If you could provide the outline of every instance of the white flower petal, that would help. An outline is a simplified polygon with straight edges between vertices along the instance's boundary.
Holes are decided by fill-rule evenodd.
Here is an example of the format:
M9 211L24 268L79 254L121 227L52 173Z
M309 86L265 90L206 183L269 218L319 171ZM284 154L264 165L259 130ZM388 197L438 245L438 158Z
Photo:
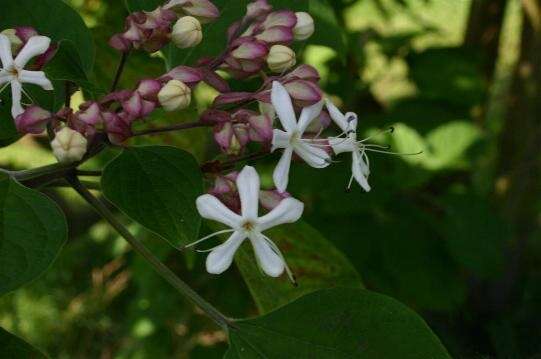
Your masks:
M196 204L197 208L201 216L204 218L217 221L226 225L232 228L239 228L242 224L242 218L237 214L232 211L228 208L214 196L207 194L197 197Z
M299 119L298 126L298 130L301 135L303 134L312 121L320 115L323 107L323 100L313 105L305 108L304 108Z
M296 130L297 126L295 113L290 96L286 89L280 82L274 81L271 93L271 101L274 108L284 129L288 132L292 132Z
M281 224L289 223L293 223L300 219L304 209L304 204L300 201L294 198L289 197L284 199L271 211L258 219L258 224L261 231L264 231L271 228Z
M277 189L281 192L285 192L287 188L289 177L289 173L291 162L293 150L291 147L287 147L284 151L273 173L273 177L274 183Z
M349 138L342 138L332 137L328 139L329 143L335 154L340 154L346 152L351 152L358 151L358 148L356 143Z
M238 249L243 242L246 237L240 232L234 232L229 238L228 240L211 251L206 260L206 268L209 273L214 274L221 274L231 266L235 254Z
M250 166L245 166L238 176L236 182L241 202L242 214L243 218L254 219L258 217L259 195L260 185L260 179L258 174L254 168Z
M342 131L347 132L348 124L346 118L334 104L328 99L326 99L326 106L332 119L342 130Z
M24 110L21 104L22 88L22 86L20 82L14 80L12 81L11 81L12 103L12 116L14 119L18 116L24 112Z
M12 66L13 64L13 59L10 41L8 37L2 34L0 34L0 59L3 68L8 68Z
M29 61L34 57L42 54L46 52L50 45L51 39L45 36L32 36L28 41L22 49L17 56L14 61L17 66L23 69Z
M43 71L32 71L22 70L19 75L20 82L34 84L40 86L45 90L53 90L52 82L48 79Z
M324 150L320 148L310 144L306 143L297 143L294 148L295 153L301 157L306 163L312 167L317 168L324 168L330 165L330 157L328 153Z
M270 246L261 235L256 237L251 237L250 240L254 249L255 254L260 267L266 274L272 277L279 277L283 272L285 268L285 264L280 256L274 252Z
M361 187L368 193L371 189L371 188L368 182L367 177L363 172L363 166L368 167L364 162L360 153L358 152L353 152L352 171L354 177Z
M290 134L281 130L277 129L274 129L273 132L272 147L271 152L274 152L276 149L281 148L287 148L290 144Z

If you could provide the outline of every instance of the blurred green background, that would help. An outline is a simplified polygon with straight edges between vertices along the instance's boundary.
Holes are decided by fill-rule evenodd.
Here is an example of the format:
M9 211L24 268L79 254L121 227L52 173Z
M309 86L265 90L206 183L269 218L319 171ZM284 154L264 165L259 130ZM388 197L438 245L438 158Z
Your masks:
M541 2L537 0L336 0L330 2L347 41L333 48L309 45L299 51L305 62L316 66L322 74L322 87L345 109L359 113L361 129L367 133L395 124L395 133L381 140L392 145L395 152L424 152L416 156L371 155L373 192L364 194L358 187L346 194L349 160L319 172L299 164L294 168L289 191L308 205L304 218L346 254L362 276L367 288L392 296L420 313L455 358L541 358L541 37ZM0 326L19 334L55 358L222 358L227 337L153 273L141 258L70 191L48 191L67 212L71 238L51 270L36 282L0 299ZM236 318L257 314L241 275L234 268L218 278L204 273L204 256L184 257L133 224L131 228L176 272L220 309ZM95 81L105 86L111 82L112 68L119 56L107 46L107 37L121 29L125 13L122 1L70 0L71 5L78 9L93 32L98 50ZM28 137L0 151L0 167L29 168L54 161L43 140ZM184 134L166 135L149 141L172 144L194 153L202 161L210 156L207 130L197 130ZM163 72L163 60L138 54L131 57L121 86L130 87L142 76L157 76ZM212 93L204 89L197 92L197 104L203 109ZM98 157L89 167L108 160ZM273 162L268 162L267 179Z

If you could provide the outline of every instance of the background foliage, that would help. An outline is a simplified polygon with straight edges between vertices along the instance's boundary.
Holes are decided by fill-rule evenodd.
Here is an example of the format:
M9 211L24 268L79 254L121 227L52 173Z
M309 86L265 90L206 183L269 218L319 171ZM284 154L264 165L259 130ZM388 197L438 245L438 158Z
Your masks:
M290 191L307 203L304 223L272 233L300 278L301 289L293 289L284 281L263 282L244 252L238 253L238 267L217 278L204 273L204 256L182 255L163 242L180 240L169 226L169 234L142 221L143 227L131 222L137 201L133 198L107 196L127 214L122 220L177 273L212 303L233 317L248 317L263 313L329 283L358 283L350 292L363 292L362 287L391 296L419 313L455 358L534 358L541 355L541 343L534 337L541 332L541 253L540 118L540 63L535 57L541 47L541 36L521 9L519 1L382 0L311 1L310 6L320 29L308 46L297 49L305 61L316 66L322 74L324 89L346 108L359 113L361 127L367 134L394 123L397 131L386 139L397 152L424 152L417 156L372 156L372 193L363 193L357 188L346 194L348 161L318 172L300 164L294 169ZM96 214L68 190L46 190L68 216L69 237L58 259L44 276L23 288L0 298L0 326L21 336L55 358L221 358L227 349L226 336L153 273ZM87 97L110 85L118 54L107 46L107 37L121 29L126 10L122 1L70 0L92 31L97 55L94 66L80 62L71 73L57 75L77 79ZM0 166L18 169L52 163L44 139L27 137L0 151ZM204 160L218 155L212 144L206 144L207 129L158 137L149 141L179 147ZM131 56L120 87L132 87L142 74L153 77L163 73L163 59L138 53ZM256 320L241 324L255 327L252 337L232 336L232 342L259 341L263 328L298 310L292 306L287 314L279 311L263 325ZM163 55L168 66L191 60L205 47L186 56L167 49ZM195 108L186 117L194 116L212 97L211 89L199 89ZM211 45L220 50L221 23L209 26L206 36L218 39ZM395 301L372 294L364 296L363 305L381 301L392 307ZM260 166L265 184L270 185L273 158ZM239 13L231 2L217 2L225 7L226 23ZM87 163L89 168L107 163L116 153L107 153ZM324 298L326 291L316 294L331 305L344 306L348 298ZM193 180L174 168L168 176L179 182ZM415 346L433 347L432 337L419 336ZM0 121L0 143L11 141L4 130L5 123ZM172 117L159 114L151 121L169 123ZM130 175L113 163L106 171L115 176L114 171ZM312 248L302 248L305 235L317 244ZM128 1L131 7L145 6L146 1ZM400 307L397 311L409 319L410 309ZM12 186L0 177L0 191ZM301 6L300 2L278 1L273 3ZM18 350L18 341L10 337L12 350ZM184 218L196 218L195 213L187 212ZM296 254L310 252L307 260ZM539 1L525 1L540 8ZM196 235L194 229L183 242ZM231 350L226 357L236 358Z

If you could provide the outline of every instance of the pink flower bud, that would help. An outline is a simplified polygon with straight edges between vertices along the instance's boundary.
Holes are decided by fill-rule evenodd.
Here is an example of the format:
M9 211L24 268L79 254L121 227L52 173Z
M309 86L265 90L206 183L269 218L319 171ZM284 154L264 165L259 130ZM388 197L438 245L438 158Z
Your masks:
M265 58L267 55L269 50L267 46L263 42L255 41L248 41L241 44L241 45L231 52L232 57L238 60L253 60Z
M230 146L233 135L233 131L232 124L229 122L219 124L214 127L214 138L216 142L225 153Z
M222 94L215 98L212 106L215 107L223 106L225 105L241 103L252 99L253 94L249 92L231 92L229 93Z
M293 40L293 32L290 27L282 26L276 26L269 28L256 36L256 40L262 41L270 45L281 44L290 44Z
M208 0L171 0L163 7L166 9L172 10L180 14L188 15L193 16L197 18L203 23L207 23L215 20L221 15L218 9L213 3Z
M142 98L141 97L138 92L134 92L130 98L129 100L123 102L122 105L123 108L127 113L136 118L140 117L141 114L143 110Z
M201 70L186 66L181 65L174 68L158 79L163 82L167 82L170 80L177 80L182 82L190 87L192 87L203 80L203 74Z
M216 124L221 123L230 122L232 119L231 115L228 112L224 111L217 110L211 109L207 110L201 114L200 118L201 122L212 124Z
M45 129L47 123L51 120L52 114L38 106L30 106L21 114L15 119L16 129L22 134L41 134Z
M122 117L112 112L106 112L102 114L106 125L107 134L110 142L114 144L120 144L132 136L131 126L130 121L125 121L126 117L124 116Z
M270 13L265 20L262 25L263 28L266 29L277 26L284 26L293 29L297 23L297 17L295 13L291 11L287 10L281 10L283 11L278 11Z
M214 187L208 192L216 197L229 208L235 212L240 213L241 206L240 199L236 185L236 179L238 175L238 172L233 172L224 176L220 176L216 177Z
M110 38L109 43L110 46L115 49L122 52L126 52L130 50L132 46L130 41L128 39L124 38L123 34L115 34Z
M77 114L79 120L87 124L92 126L96 126L97 124L102 123L101 111L99 105L95 102L88 102L80 106L80 110Z
M58 44L51 44L47 51L36 58L33 65L30 68L33 70L40 70L45 67L45 65L51 61L56 54L58 50Z
M136 91L140 94L143 99L149 101L157 101L157 96L163 85L159 81L152 79L146 79L141 81L140 81Z
M271 143L273 136L273 120L270 116L264 115L260 115L256 116L249 116L248 120L250 127L249 135L252 141L256 142Z
M31 38L31 37L39 35L39 34L36 29L32 28L34 27L29 27L25 26L27 27L16 27L15 30L16 36L20 38L24 44L25 43Z
M283 200L289 197L291 197L289 193L285 192L280 193L279 191L275 190L261 190L259 197L260 203L262 207L270 211L276 207Z
M320 79L320 76L318 72L314 67L309 65L304 64L299 66L284 77L285 81L299 79L310 81L316 83L318 83Z
M286 89L298 106L305 107L310 106L322 100L323 96L322 90L315 84L311 82L304 80L296 80L283 85Z
M246 17L252 19L258 18L266 15L272 11L272 6L268 4L267 0L257 0L252 2L247 5L247 12Z

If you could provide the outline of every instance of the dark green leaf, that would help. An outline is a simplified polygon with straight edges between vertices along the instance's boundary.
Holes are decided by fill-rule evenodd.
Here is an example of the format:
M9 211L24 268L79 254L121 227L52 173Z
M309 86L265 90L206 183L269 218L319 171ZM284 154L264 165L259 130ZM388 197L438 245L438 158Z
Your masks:
M0 295L4 294L21 286L33 280L43 273L56 258L67 238L67 225L63 214L56 204L44 195L40 193L22 186L4 174L0 174Z
M106 167L102 179L102 186L106 197L130 217L163 238L175 247L193 241L198 235L200 224L200 218L195 206L195 200L203 191L202 175L197 162L191 154L173 147L161 146L144 146L128 148Z
M315 25L315 33L308 41L308 43L322 45L335 49L340 57L344 60L346 55L346 35L344 29L339 24L334 11L327 0L309 0L309 12L314 19Z
M445 348L422 319L414 312L392 298L361 289L331 289L312 293L267 315L253 319L238 321L235 328L230 329L230 348L225 357L228 359L241 358L353 358L371 359L396 358L405 359L450 358Z
M36 359L47 358L47 356L23 340L0 327L0 353L2 358L11 359Z
M298 287L294 287L285 275L279 279L271 278L262 274L257 265L254 255L248 246L243 246L239 251L236 258L236 262L248 286L261 313L267 313L304 295L314 291L338 286L343 287L363 288L362 280L347 258L316 230L306 223L300 222L295 224L280 226L268 232L269 237L276 243L283 253L298 282Z

